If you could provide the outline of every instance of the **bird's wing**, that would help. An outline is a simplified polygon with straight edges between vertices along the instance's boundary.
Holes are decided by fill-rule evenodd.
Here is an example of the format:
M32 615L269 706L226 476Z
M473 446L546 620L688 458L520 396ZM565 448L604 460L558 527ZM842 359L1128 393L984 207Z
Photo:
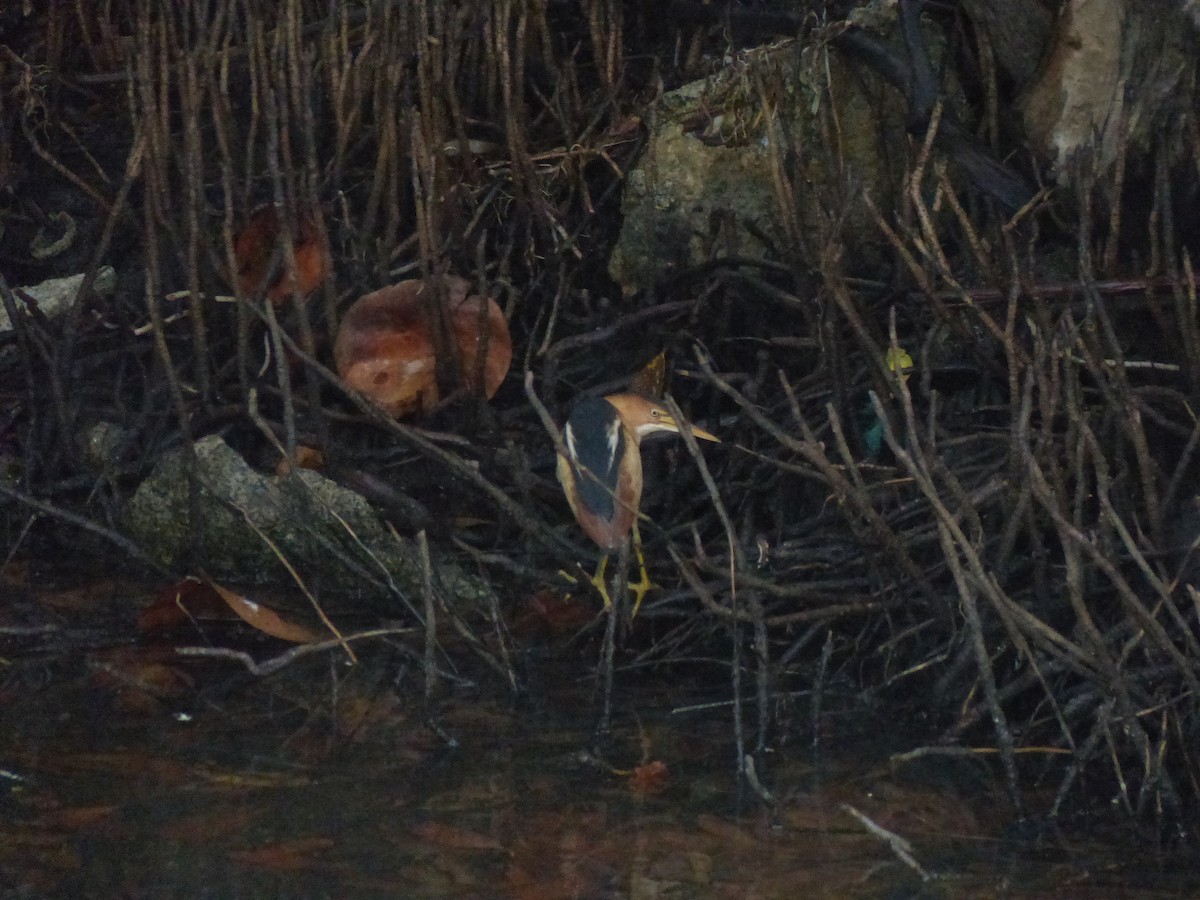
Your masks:
M626 436L616 409L605 400L578 404L567 423L565 437L579 494L587 509L604 520L611 520L617 515L615 495L618 483L620 461L626 451Z

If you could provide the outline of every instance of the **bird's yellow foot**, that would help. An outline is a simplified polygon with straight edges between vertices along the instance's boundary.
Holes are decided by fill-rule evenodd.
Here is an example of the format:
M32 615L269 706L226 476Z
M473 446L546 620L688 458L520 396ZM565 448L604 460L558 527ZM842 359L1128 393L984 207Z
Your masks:
M631 618L635 618L646 593L657 586L651 582L648 572L644 564L639 561L640 579L636 582L631 582L627 584L634 597L634 601L632 609Z
M603 557L594 575L585 580L592 585L604 602L604 607L606 611L611 608L612 604L606 581L606 571L607 557ZM578 585L582 579L561 568L558 573L564 580L573 585Z
M650 580L641 543L640 537L635 526L634 533L633 547L640 576L638 582L631 582L628 586L634 596L634 602L630 619L635 618L646 593L656 587Z
M608 556L602 557L591 582L603 600L605 612L611 610L612 606L612 602L608 590L606 579L606 571Z
M640 578L636 581L627 584L634 597L631 618L635 617L646 594L656 586L650 579L640 547L636 551ZM605 611L610 611L613 605L606 577L608 556L602 558L594 574L589 581L603 601ZM565 570L560 570L559 575L571 584L578 584L580 579Z
M630 619L635 618L646 593L657 586L650 579L640 547L636 548L639 579L635 582L628 582L627 586L634 598ZM605 576L605 571L607 560L607 556L601 563L591 582L603 599L606 612L611 610L613 606Z
M581 576L583 573L582 566L577 564L577 566L580 571L580 575L573 574L565 569L559 569L558 575L571 585L578 585L581 580ZM568 591L564 596L567 600L571 599L573 591ZM585 576L582 580L588 580Z

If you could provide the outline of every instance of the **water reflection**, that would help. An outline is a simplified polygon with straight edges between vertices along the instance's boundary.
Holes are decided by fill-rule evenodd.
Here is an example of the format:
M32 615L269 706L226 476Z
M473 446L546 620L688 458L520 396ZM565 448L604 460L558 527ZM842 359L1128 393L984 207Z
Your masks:
M529 698L519 701L470 693L440 699L433 728L413 679L396 679L398 661L367 650L359 667L311 658L268 679L247 678L222 661L183 664L162 649L125 647L92 652L86 664L25 662L10 666L3 690L0 869L5 898L53 896L136 897L421 897L606 898L1187 896L1198 880L1190 868L1161 857L1112 852L1112 848L1012 840L1003 795L994 788L988 762L940 760L893 769L874 736L887 730L859 709L834 722L818 766L808 744L782 744L762 762L777 803L773 810L736 790L728 716L710 710L672 713L696 701L719 698L723 684L699 690L639 673L620 678L616 730L598 747L591 731L595 715L593 689L575 662L537 663ZM911 865L888 835L910 842Z

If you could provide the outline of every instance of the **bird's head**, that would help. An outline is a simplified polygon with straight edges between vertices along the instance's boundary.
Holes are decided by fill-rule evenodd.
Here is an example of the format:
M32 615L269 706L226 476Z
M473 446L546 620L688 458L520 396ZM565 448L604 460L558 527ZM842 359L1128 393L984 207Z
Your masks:
M698 427L677 421L662 404L650 398L638 394L626 393L608 396L604 399L615 408L621 421L635 436L638 441L649 435L656 433L679 433L686 428L695 438L713 442L720 442L716 436Z

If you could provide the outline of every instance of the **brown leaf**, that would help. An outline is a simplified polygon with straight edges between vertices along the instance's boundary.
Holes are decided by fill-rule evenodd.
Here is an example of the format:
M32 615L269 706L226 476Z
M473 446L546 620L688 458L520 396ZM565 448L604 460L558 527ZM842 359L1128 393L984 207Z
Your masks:
M573 633L589 623L594 618L595 612L588 603L582 602L576 597L567 597L547 589L534 592L517 613L511 625L512 631L519 636L528 637L535 633L546 632L552 634Z
M312 643L317 641L318 637L306 628L298 624L284 620L274 611L211 582L207 582L240 618L255 628L270 636L295 643Z
M138 630L144 634L168 630L182 626L194 619L208 619L220 616L229 617L229 608L210 584L187 578L174 583L157 592L151 604L141 611L138 618Z

